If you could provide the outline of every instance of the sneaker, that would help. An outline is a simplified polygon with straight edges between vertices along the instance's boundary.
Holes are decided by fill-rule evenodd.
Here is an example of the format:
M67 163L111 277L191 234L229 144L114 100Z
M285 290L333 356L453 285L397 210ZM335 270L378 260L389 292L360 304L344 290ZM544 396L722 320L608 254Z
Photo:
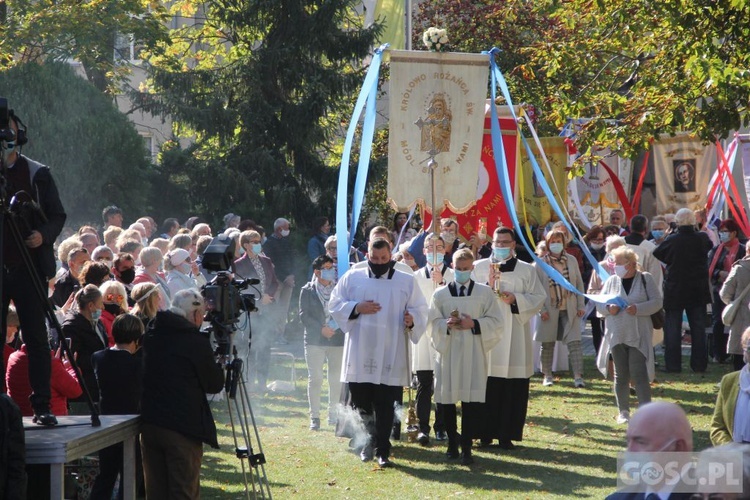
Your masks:
M574 386L577 388L585 388L585 384L582 378L575 378L574 382Z
M421 432L420 431L417 437L417 442L421 445L428 445L430 440L428 434Z
M316 431L320 429L320 419L318 418L311 418L310 423L309 429L312 431Z
M621 411L616 419L618 424L625 424L629 422L629 411Z
M552 386L554 382L553 383L553 378L550 376L545 376L543 380L543 386Z
M446 432L444 431L436 431L436 438L435 436L436 441L440 441L440 442L449 440L448 439L448 436Z
M51 427L52 426L57 426L58 422L54 414L53 414L48 411L41 413L35 413L32 419L32 422L39 425Z

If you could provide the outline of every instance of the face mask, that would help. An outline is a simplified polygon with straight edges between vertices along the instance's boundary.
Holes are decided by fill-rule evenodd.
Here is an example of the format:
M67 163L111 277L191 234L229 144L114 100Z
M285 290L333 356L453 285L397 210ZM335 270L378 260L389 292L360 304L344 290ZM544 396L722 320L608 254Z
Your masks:
M413 259L404 259L404 263L410 267L416 266L415 265L415 260Z
M603 248L606 245L603 243L592 243L591 246L591 248L595 250L599 250Z
M281 236L284 237L288 237L290 233L290 230L286 229L281 231Z
M510 255L511 249L504 247L493 247L492 252L493 250L493 256L496 260L503 261L507 259Z
M267 240L267 237L265 236L264 235L261 241L261 244L265 244Z
M627 267L623 265L615 265L614 271L617 276L621 278L623 278L628 272Z
M445 232L440 234L442 235L441 236L447 246L452 246L453 242L455 241L456 237L453 233Z
M111 269L113 265L113 261L105 259L100 262L104 263L110 269Z
M262 251L262 244L258 243L256 243L252 245L251 250L255 255L259 255Z
M323 280L331 282L335 281L337 277L337 274L336 269L332 268L328 269L321 269L321 274L320 276Z
M443 254L439 254L428 252L425 256L428 263L432 264L433 265L439 265L442 261L443 263Z
M369 266L373 274L377 277L384 275L390 271L393 265L393 261L387 263L381 264L375 264L369 261Z
M565 246L561 243L551 243L549 246L549 251L554 254L561 254Z
M144 237L143 239L142 237L142 244L144 248L147 247L148 247L148 239Z
M120 273L120 281L125 284L130 284L134 281L136 272L134 268L130 268L130 269L125 270Z
M108 303L104 305L104 310L115 316L119 315L121 311L121 309L119 304Z
M730 234L729 232L721 231L723 232L719 232L719 238L722 243L726 243L730 238Z
M92 321L96 322L97 321L101 318L102 310L99 309L95 309L95 310L91 312Z
M663 238L664 237L665 231L661 230L652 230L652 234L655 240L659 240Z
M465 271L455 270L454 273L455 281L460 284L464 284L468 282L471 278L471 272L473 271Z
M176 269L185 274L189 274L191 271L191 266L188 262L183 262L183 263L177 266L176 265Z

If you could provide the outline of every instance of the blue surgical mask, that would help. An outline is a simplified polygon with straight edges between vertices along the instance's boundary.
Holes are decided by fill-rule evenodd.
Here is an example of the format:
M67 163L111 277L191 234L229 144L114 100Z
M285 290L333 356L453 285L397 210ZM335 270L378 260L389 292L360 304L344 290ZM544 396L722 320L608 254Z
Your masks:
M102 312L103 311L99 309L95 309L97 310L92 311L91 315L92 319L92 321L96 322L97 321L101 318Z
M471 278L471 275L472 271L465 271L455 270L454 273L455 281L460 284L464 284L468 282Z
M554 254L561 254L565 246L561 243L551 243L549 246L549 251Z
M337 276L337 272L335 268L332 268L328 269L321 269L321 276L320 274L321 279L331 282L336 281Z
M258 243L256 243L252 245L252 251L255 255L259 255L262 251L262 244Z
M426 252L425 257L427 258L427 262L428 262L434 266L439 264L444 261L443 260L445 254L441 253Z
M652 230L651 232L655 240L659 240L663 238L665 233L665 231L663 230Z
M721 231L720 233L719 231L719 238L722 243L726 243L730 238L730 233L725 231Z
M493 247L493 256L496 260L503 261L507 259L510 255L511 249L506 247Z

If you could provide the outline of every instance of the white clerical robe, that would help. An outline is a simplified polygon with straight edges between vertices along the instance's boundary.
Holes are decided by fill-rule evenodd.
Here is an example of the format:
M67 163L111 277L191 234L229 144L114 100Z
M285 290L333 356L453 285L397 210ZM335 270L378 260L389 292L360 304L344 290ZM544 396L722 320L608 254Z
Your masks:
M497 298L502 311L503 329L504 334L499 343L492 348L488 355L488 376L504 378L530 378L533 374L533 352L531 332L529 322L532 317L540 311L546 297L547 291L539 279L535 269L532 265L517 259L513 272L502 272L500 280L500 290L515 294L518 313L514 314L510 305ZM489 280L490 265L492 260L488 258L476 261L473 275L478 282L486 284Z
M416 344L426 329L427 303L413 276L394 269L390 280L385 275L378 279L371 277L369 268L350 269L339 281L332 292L329 302L329 310L337 324L346 334L341 378L343 382L370 383L404 387L410 384L411 374L409 341ZM350 318L357 304L369 300L380 303L381 310L373 314L361 314L355 318ZM413 316L414 326L409 331L404 325L404 314L406 310Z
M423 335L417 344L412 346L412 372L428 370L434 371L437 360L437 354L432 344L428 335ZM431 270L426 266L415 272L415 277L427 302L430 303L434 292L442 286L453 281L454 277L452 269L446 265L442 265L441 269L444 285L437 285L433 282Z
M454 404L459 401L468 402L484 402L486 397L487 375L487 354L500 340L503 335L502 326L502 313L494 292L486 285L470 282L470 296L461 297L451 295L457 292L452 285L441 288L434 293L430 307L428 329L432 344L438 354L438 361L435 371L436 378L435 401L442 404ZM448 329L447 322L453 310L457 310L462 314L467 314L479 323L481 334L476 335L470 330Z

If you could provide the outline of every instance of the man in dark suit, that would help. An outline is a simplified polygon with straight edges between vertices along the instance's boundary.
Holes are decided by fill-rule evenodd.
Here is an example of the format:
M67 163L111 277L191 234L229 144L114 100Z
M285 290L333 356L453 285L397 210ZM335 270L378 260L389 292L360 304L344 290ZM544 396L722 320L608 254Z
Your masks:
M693 448L692 428L685 413L679 405L670 402L660 401L654 401L641 407L630 420L626 436L628 452L691 452ZM655 490L644 484L639 491L631 492L617 492L608 496L607 500L685 500L691 498L691 493L685 493L673 492L674 487L665 486Z

